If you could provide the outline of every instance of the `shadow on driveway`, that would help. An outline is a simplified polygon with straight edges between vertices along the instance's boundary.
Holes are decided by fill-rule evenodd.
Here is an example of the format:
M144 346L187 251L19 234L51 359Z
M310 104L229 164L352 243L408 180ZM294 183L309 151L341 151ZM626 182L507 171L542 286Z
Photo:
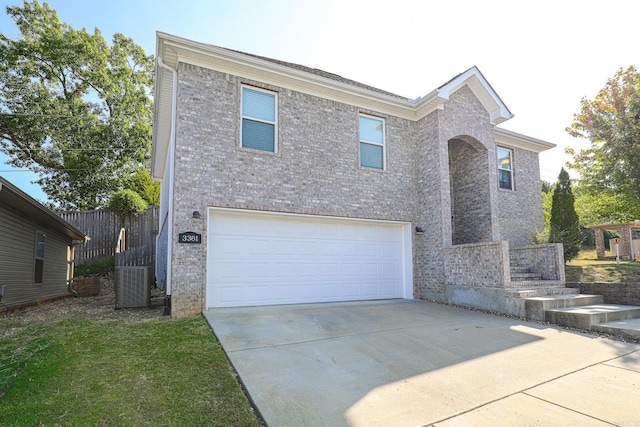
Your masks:
M638 346L563 331L550 327L422 301L402 300L212 309L204 313L255 404L269 426L406 425L428 425L449 420L488 405L583 368L633 352ZM560 414L577 418L576 424L594 420L585 414L565 413L559 408ZM514 400L516 406L522 406L522 400L532 399L537 402L541 399L523 395ZM522 412L512 420L522 426Z

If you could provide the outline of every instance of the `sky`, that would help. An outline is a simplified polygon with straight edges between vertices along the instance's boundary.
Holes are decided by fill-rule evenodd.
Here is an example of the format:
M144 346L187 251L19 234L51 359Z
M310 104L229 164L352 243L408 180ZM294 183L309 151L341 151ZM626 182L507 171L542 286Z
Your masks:
M515 117L503 123L500 127L557 144L555 148L540 154L541 179L554 182L568 158L565 147L586 148L589 142L573 138L564 129L571 124L583 98L592 99L619 68L640 67L639 31L640 1L636 0L457 0L197 0L51 0L47 3L57 11L60 19L76 28L99 29L108 41L117 31L131 38L149 54L155 53L156 30L197 41L317 68L412 99L423 96L472 66L477 66ZM6 157L0 156L0 174L39 200L46 200L46 195L30 182L38 178L29 172L5 172L12 168L3 164ZM16 0L0 0L0 33L16 39L20 34L7 14L4 7L23 3Z

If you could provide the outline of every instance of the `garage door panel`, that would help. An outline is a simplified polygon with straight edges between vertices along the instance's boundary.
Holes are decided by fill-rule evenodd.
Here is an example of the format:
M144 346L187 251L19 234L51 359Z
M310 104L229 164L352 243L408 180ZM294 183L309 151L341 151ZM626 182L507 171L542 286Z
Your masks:
M226 262L228 263L221 264L219 270L220 277L225 279L238 278L243 278L243 263L237 262Z
M290 216L264 213L212 210L209 219L207 258L207 306L212 307L389 298L403 297L405 255L403 249L403 225L352 220Z
M244 247L244 243L243 239L237 239L226 237L220 242L222 243L221 252L224 254L238 254L243 253Z
M266 239L244 238L243 244L248 254L254 255L255 254L268 254L271 249L271 241Z
M362 275L366 277L377 276L378 272L378 265L373 263L369 263L367 264L363 264L362 267Z
M359 246L359 252L360 256L365 257L374 257L377 255L378 249L377 251L377 246L373 244L362 244L360 245Z
M237 305L243 303L243 297L244 289L239 287L221 286L218 290L220 297L221 303L224 305L233 304Z
M338 264L330 263L322 263L320 266L320 276L324 278L338 277L338 272L339 274L340 267Z
M363 284L363 295L366 296L376 296L379 294L378 285L377 283L367 283Z
M342 264L342 276L350 279L355 277L356 279L359 275L359 264L355 263L351 264Z

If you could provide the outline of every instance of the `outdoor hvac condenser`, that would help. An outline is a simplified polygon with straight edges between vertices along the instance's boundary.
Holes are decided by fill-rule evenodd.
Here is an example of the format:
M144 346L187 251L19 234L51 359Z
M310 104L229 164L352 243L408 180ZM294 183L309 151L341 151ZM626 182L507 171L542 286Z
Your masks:
M153 274L152 267L148 266L123 266L115 268L115 309L123 308L150 307L151 289L153 281Z

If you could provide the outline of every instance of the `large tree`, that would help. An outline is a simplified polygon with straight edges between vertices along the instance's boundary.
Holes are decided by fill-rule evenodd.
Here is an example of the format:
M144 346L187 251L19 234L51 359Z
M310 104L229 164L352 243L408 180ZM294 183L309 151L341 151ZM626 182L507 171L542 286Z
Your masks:
M581 112L574 116L574 122L567 130L572 136L590 140L589 148L577 151L571 148L567 149L568 154L573 155L573 161L567 165L581 174L577 189L578 197L590 200L584 207L595 209L588 214L594 222L613 220L622 221L636 219L640 209L640 75L634 67L619 70L593 99L581 99ZM604 203L592 204L598 200Z
M559 243L563 243L564 251L564 258L566 262L574 258L578 255L580 249L581 237L579 219L574 206L575 201L571 186L569 174L562 168L552 194L550 221L550 229L549 242Z
M91 209L105 205L113 192L127 187L127 183L138 171L148 169L151 142L153 61L133 40L115 33L110 46L97 28L91 34L84 29L78 30L59 20L56 12L46 4L25 1L23 6L6 7L7 13L15 22L21 34L16 40L0 34L0 149L9 156L11 165L31 169L40 175L38 182L50 199L62 209Z

